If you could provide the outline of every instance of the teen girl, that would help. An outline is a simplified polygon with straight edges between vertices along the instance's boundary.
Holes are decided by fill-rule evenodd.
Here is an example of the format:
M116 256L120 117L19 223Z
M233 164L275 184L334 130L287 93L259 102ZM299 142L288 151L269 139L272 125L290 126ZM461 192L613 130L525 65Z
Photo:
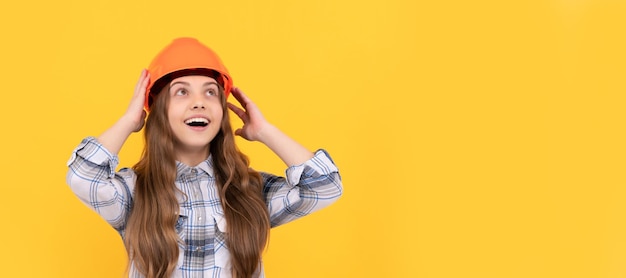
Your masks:
M167 46L154 58L147 71L143 70L126 113L112 126L98 137L86 137L74 151L68 163L67 181L74 193L121 234L128 252L130 277L263 277L262 254L268 240L270 228L292 221L333 203L342 193L341 179L336 166L324 149L312 153L266 121L254 103L239 89L232 86L232 79L217 55L194 38L178 38ZM288 166L285 178L250 169L247 157L238 150L235 144L234 135L265 144ZM145 146L140 160L133 168L123 168L118 171L118 153L130 134L141 130L144 126ZM229 108L243 121L243 127L233 132L230 124ZM225 101L231 93L239 103L241 108Z

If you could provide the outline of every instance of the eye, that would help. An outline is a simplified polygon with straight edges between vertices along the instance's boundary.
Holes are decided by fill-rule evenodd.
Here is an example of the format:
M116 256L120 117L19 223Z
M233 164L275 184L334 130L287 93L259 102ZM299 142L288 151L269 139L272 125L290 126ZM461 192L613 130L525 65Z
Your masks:
M181 95L186 95L187 93L188 92L184 89L182 88L178 88L180 89L176 89L174 92L174 95L183 96Z
M218 91L216 89L212 88L210 90L209 88L206 92L207 95L212 96L216 96L218 95Z

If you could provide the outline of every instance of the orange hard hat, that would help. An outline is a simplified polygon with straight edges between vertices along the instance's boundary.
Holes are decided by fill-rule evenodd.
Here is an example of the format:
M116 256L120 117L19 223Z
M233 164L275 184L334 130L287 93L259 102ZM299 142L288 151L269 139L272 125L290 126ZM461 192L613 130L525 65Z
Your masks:
M197 75L205 75L213 77L223 86L225 97L228 97L233 83L228 71L216 53L206 46L194 38L176 38L172 42L159 52L149 65L148 70L151 79L146 91L145 107L148 112L154 96L169 82L173 79L181 76L194 74Z

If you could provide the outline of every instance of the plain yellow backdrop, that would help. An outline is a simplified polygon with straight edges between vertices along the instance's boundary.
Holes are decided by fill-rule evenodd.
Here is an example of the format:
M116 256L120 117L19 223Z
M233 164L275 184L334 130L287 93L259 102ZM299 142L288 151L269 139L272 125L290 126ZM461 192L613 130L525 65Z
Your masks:
M179 36L195 36L219 53L239 86L258 104L268 119L310 149L326 148L339 166L345 187L344 196L335 204L312 215L273 230L265 259L267 277L591 277L626 277L626 151L625 147L626 2L619 0L491 0L286 1L100 1L4 1L0 9L0 60L2 139L0 146L0 164L2 171L0 277L121 277L127 258L120 238L107 224L74 197L65 183L66 162L75 146L87 135L97 136L124 112L140 72L166 43ZM283 163L262 145L239 140L241 149L250 156L254 168L279 174L284 172ZM142 137L139 133L131 137L120 154L122 166L134 165L141 149Z

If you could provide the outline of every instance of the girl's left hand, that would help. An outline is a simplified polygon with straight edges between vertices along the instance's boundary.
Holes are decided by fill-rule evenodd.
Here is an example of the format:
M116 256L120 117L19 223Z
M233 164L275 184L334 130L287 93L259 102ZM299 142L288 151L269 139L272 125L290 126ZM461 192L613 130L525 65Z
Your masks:
M231 93L243 108L240 108L231 103L227 103L229 109L235 113L244 123L243 127L235 130L235 134L244 138L250 141L261 141L261 132L269 125L256 105L238 88L234 87L231 91Z

